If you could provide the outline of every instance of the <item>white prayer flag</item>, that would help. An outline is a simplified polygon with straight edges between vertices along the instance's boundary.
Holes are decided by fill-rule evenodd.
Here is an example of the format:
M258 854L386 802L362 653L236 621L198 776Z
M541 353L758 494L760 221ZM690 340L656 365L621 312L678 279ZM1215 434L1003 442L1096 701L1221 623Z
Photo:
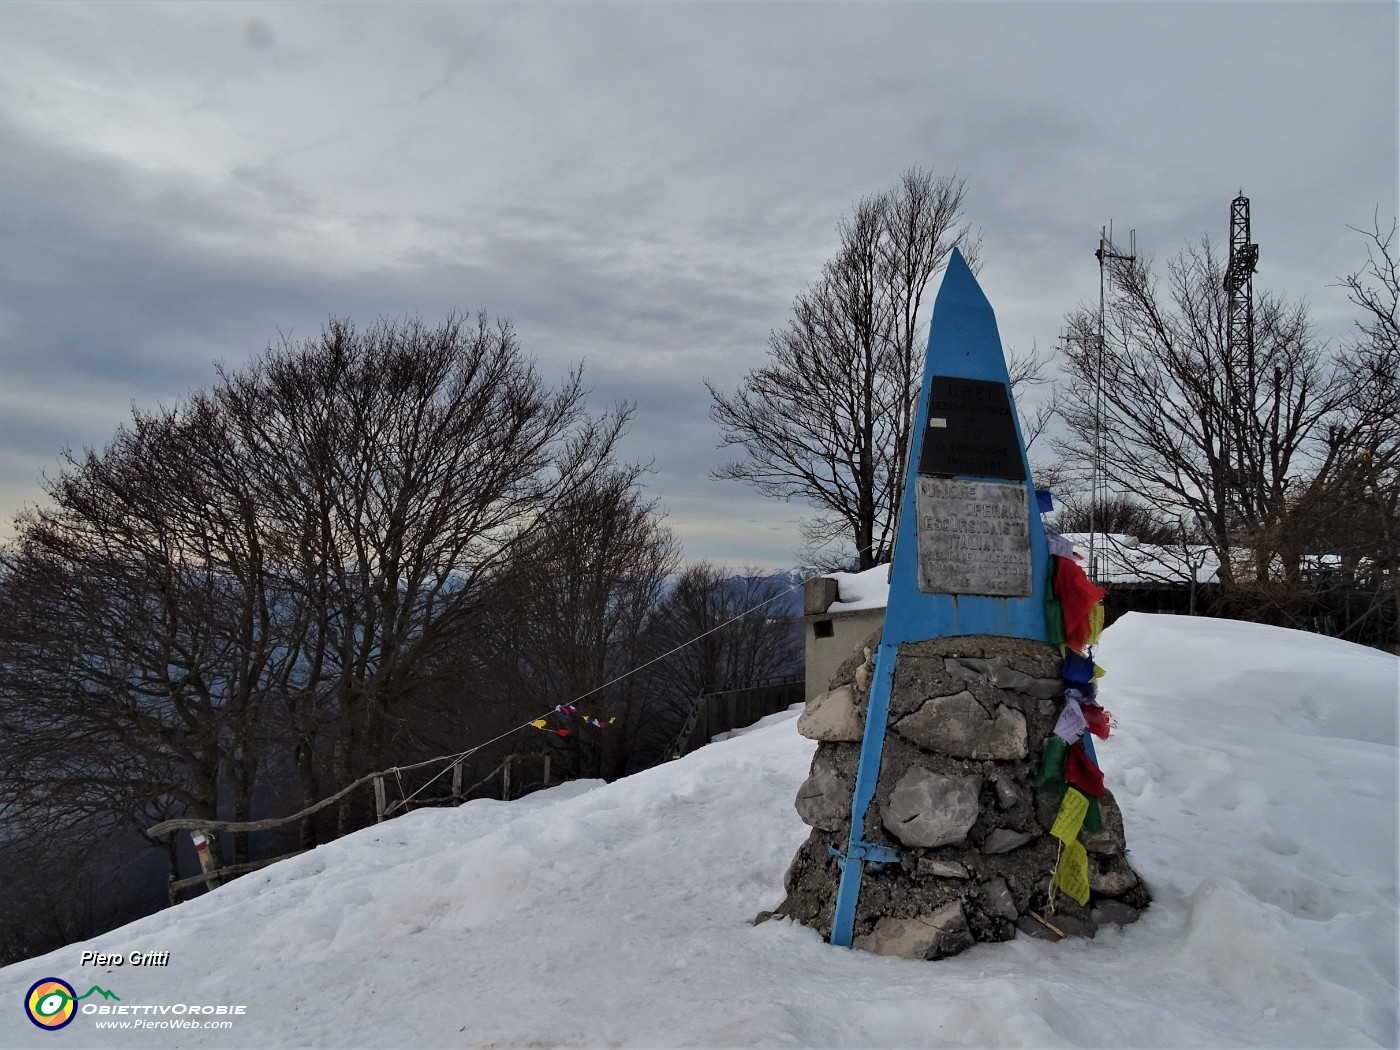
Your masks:
M1054 728L1054 733L1062 739L1071 744L1079 739L1088 726L1079 703L1071 698L1066 698L1064 707Z

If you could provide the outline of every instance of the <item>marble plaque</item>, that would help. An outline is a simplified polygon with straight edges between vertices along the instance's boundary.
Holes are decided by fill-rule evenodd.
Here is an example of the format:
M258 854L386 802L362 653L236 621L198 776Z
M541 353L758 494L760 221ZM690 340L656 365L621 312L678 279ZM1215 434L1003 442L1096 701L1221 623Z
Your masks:
M1034 593L1028 500L1025 485L918 477L916 492L918 583L921 592L1026 597Z

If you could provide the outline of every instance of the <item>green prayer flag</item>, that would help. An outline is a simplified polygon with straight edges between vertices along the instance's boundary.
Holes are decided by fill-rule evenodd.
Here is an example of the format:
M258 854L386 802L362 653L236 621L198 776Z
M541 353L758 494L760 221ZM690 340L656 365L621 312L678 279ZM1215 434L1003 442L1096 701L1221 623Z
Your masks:
M1052 733L1044 740L1042 764L1034 783L1037 787L1055 784L1065 784L1064 775L1068 746L1064 740Z
M1065 645L1066 639L1063 610L1059 599L1055 597L1054 583L1055 577L1055 558L1051 557L1044 599L1048 641L1055 645Z
M1103 827L1102 816L1098 800L1090 797L1088 809L1082 827L1084 831L1095 833L1101 831Z

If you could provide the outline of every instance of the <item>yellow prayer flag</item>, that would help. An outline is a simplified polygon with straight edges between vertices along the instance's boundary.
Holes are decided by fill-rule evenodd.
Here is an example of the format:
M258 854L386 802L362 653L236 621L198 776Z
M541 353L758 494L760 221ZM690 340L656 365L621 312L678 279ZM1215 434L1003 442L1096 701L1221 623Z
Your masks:
M1089 807L1089 798L1071 786L1066 792L1056 819L1050 831L1051 835L1059 839L1067 845L1076 841Z
M1099 643L1104 626L1105 610L1104 605L1101 600L1091 608L1089 616L1089 630L1088 645L1095 645Z
M1092 681L1096 681L1103 677L1106 673L1105 669L1095 664L1093 668Z
M1087 904L1090 893L1088 875L1088 862L1087 853L1083 845L1076 839L1065 844L1060 860L1053 877L1054 884L1082 906Z
M547 724L545 719L538 719L531 722L530 724L534 727L541 729L547 728Z

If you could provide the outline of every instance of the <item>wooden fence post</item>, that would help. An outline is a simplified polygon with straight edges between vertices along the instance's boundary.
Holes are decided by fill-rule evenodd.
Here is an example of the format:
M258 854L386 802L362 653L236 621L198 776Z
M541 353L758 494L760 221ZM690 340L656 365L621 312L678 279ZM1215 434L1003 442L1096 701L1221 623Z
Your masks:
M460 804L462 800L461 795L462 769L462 760L458 759L453 766L452 787L451 791L454 804Z
M385 819L386 801L384 778L381 776L374 779L374 788L376 808L376 821L381 822Z
M510 797L511 777L512 762L515 756L512 755L507 757L503 765L502 772L502 801L508 801Z
M216 888L222 883L216 873L219 863L215 856L212 840L201 831L195 830L189 833L205 877L204 881L207 889Z
M550 782L552 754L545 753L543 760L543 783L548 786Z

